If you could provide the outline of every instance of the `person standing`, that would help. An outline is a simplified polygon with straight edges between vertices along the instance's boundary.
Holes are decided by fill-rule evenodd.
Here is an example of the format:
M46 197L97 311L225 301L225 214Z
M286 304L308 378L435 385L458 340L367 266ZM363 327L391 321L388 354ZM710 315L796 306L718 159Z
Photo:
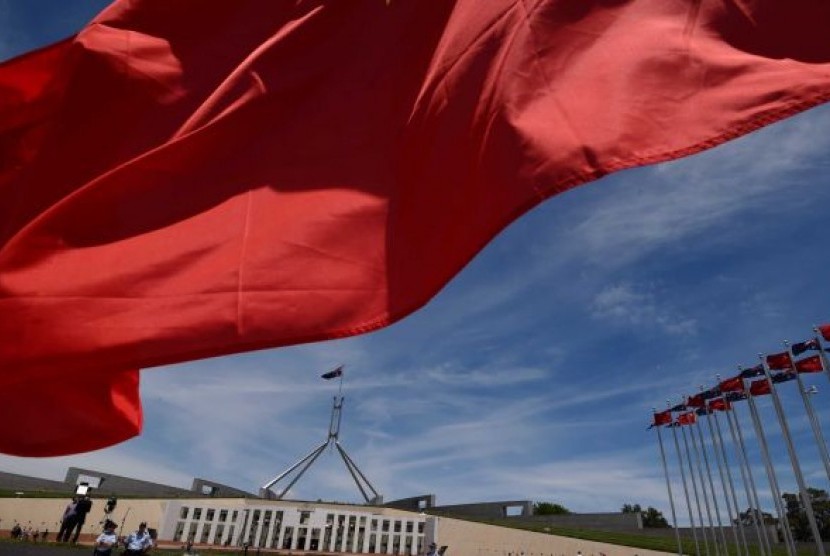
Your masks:
M71 532L75 525L76 521L76 509L78 501L78 496L74 496L66 507L61 519L61 523L57 538L57 542L68 542Z
M92 506L92 502L89 495L85 495L77 502L75 510L75 517L74 534L72 540L72 544L76 544L87 515L91 510Z
M153 541L148 531L147 531L145 522L141 522L139 525L138 530L126 537L124 541L125 547L124 556L139 556L149 552L153 545Z
M96 556L112 556L113 550L118 545L118 539L115 531L116 527L116 523L111 520L106 519L103 527L103 531L97 538L94 545L94 550L93 554Z

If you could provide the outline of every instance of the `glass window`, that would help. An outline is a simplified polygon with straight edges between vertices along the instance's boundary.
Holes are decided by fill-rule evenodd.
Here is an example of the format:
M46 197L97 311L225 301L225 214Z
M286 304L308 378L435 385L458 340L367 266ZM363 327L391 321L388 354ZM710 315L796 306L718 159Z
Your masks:
M204 543L203 544L207 543L210 535L211 529L211 525L206 523L203 527L200 539L200 543Z
M238 511L237 510L233 510L231 518L232 521L236 521L238 515Z
M413 531L413 522L411 521L407 521L406 524L406 532L408 533L412 533Z
M177 523L175 531L173 540L176 541L181 541L183 537L183 533L185 525L185 523L181 521Z
M182 506L180 510L180 516L179 514L180 519L187 519L189 508L185 506Z
M389 520L383 520L382 525L382 531L384 532L388 532L390 523Z
M306 548L308 529L303 527L298 528L297 549L300 550L305 550Z
M370 531L377 531L377 526L378 522L377 519L373 519L372 518L371 523Z
M395 520L394 523L394 532L399 533L401 532L401 521L399 520Z
M306 525L309 523L311 511L301 511L300 514L300 518L299 523L302 525Z
M193 521L198 520L201 518L202 510L201 508L194 508L193 515Z
M419 534L423 534L424 532L424 522L419 522L418 525L418 532Z
M224 531L224 525L219 523L216 527L216 531L214 539L214 544L221 544L222 542L222 538Z
M206 515L205 520L211 523L214 519L215 510L213 509L207 509L206 511Z
M287 526L284 531L282 547L284 549L290 549L293 538L293 527Z
M224 510L220 510L219 514L219 518L218 521L222 523L223 523L227 520L228 512L229 511L222 509Z

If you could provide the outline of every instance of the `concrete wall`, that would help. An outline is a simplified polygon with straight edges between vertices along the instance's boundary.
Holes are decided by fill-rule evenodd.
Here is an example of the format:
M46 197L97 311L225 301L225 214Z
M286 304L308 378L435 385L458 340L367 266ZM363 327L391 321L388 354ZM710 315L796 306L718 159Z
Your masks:
M435 512L459 516L486 519L489 518L496 519L508 517L508 508L518 510L521 516L531 516L533 512L533 502L525 500L517 501L504 501L449 505L442 505L434 507Z
M73 487L64 482L13 474L12 473L0 472L0 488L14 492L21 491L25 493L40 492L66 492L69 496L74 491Z
M199 496L199 495L223 498L228 497L235 497L258 498L254 494L220 483L199 478L194 478L189 496Z
M383 504L384 507L394 508L417 512L418 512L435 507L435 495L433 494L419 496L395 500Z
M182 496L193 496L193 492L186 489L131 478L99 471L70 467L67 472L65 483L72 485L73 490L79 475L83 475L102 479L101 485L91 492L97 496L122 495L171 497Z
M16 522L23 527L30 526L41 531L49 530L49 540L55 541L60 525L60 520L69 501L69 496L65 499L41 498L0 498L0 530L9 531ZM143 521L147 522L149 528L158 529L167 500L121 500L110 517L120 528L123 522L123 532L126 534L136 529L139 523ZM102 531L101 522L104 517L104 506L107 499L93 499L93 506L81 531L81 541L94 539Z
M448 545L447 556L576 556L579 551L584 556L664 556L671 553L608 544L556 536L482 524L443 517L436 517L435 536L437 545Z

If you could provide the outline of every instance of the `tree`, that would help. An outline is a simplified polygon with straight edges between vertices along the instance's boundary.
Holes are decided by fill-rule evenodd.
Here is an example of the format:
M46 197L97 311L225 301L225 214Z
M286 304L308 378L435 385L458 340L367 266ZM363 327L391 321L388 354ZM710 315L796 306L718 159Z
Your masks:
M642 514L643 522L643 526L647 528L666 528L671 527L660 511L653 507L648 507Z
M794 539L798 541L811 541L813 537L805 511L802 506L799 495L785 492L782 496L785 504L787 516ZM815 516L820 535L824 540L830 533L830 499L827 492L820 489L806 488Z
M739 512L739 518L734 522L737 523L739 522L743 525L753 525L756 521L760 524L776 524L777 522L776 518L771 514L758 509L750 507L745 512Z
M535 502L533 508L533 515L566 515L571 513L570 510L559 504L547 502Z
M670 526L665 518L660 511L652 507L648 507L644 512L639 504L624 504L621 510L624 513L637 513L641 514L643 527L656 528L666 528Z

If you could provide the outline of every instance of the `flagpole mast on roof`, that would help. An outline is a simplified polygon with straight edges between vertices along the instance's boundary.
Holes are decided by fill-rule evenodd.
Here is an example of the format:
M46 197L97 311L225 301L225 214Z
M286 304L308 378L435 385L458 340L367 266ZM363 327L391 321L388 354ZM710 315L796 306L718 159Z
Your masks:
M343 374L343 364L335 369L320 376L325 379L340 378L339 384L338 395L334 396L327 439L279 475L260 488L260 494L263 498L282 500L289 490L302 476L328 446L336 448L348 471L364 498L367 504L382 504L383 499L382 495L378 493L339 442L339 436L344 398L342 394ZM301 468L297 474L281 492L275 493L271 488L299 468ZM367 493L367 489L373 494L371 498Z

